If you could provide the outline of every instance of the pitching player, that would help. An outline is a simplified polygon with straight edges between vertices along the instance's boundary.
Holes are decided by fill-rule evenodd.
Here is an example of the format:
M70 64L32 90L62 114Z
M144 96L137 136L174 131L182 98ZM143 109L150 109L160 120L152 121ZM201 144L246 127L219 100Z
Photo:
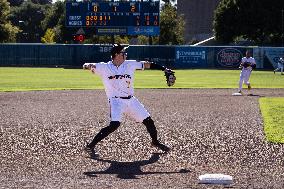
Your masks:
M242 58L240 66L240 68L242 68L240 75L239 86L239 93L243 94L242 91L243 83L247 85L248 86L249 94L251 95L250 89L251 91L251 85L249 81L250 76L253 69L254 68L256 67L256 63L254 58L250 56L252 55L251 54L249 50L246 51L246 56Z
M108 127L102 128L98 134L94 138L92 142L88 144L85 149L89 154L92 158L95 154L95 149L94 149L98 142L99 142L105 138L119 127L121 123L123 114L127 114L133 118L138 122L142 122L146 127L149 133L152 140L152 145L166 152L169 151L169 147L161 143L160 142L157 137L157 131L154 122L151 117L149 113L145 108L134 95L134 74L135 70L144 70L145 68L156 69L160 69L168 73L173 71L157 64L144 61L126 60L127 54L124 47L118 44L119 45L114 45L111 51L111 56L112 60L106 63L85 63L83 67L91 70L95 74L99 75L102 79L105 89L106 94L108 98L110 107L110 123Z
M274 70L274 75L276 71L281 70L281 75L284 75L283 72L283 71L284 57L283 57L279 59L278 63L278 67Z

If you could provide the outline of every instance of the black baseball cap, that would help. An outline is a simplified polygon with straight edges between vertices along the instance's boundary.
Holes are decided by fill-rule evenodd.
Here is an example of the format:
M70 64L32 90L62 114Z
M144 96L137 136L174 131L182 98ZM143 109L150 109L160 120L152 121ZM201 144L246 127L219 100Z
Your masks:
M117 54L121 52L121 51L126 49L127 48L129 47L127 46L125 47L119 44L114 44L111 50L111 55L113 59L115 56L115 54Z

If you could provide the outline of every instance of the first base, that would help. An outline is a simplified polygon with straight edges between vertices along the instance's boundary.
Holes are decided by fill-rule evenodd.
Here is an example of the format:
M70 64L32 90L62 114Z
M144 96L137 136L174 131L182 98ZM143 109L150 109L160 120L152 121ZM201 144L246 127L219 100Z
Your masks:
M242 94L240 93L233 93L232 96L242 96Z
M219 184L228 185L233 183L233 179L232 176L228 175L220 174L203 174L205 175L200 175L199 178L199 183L202 184Z

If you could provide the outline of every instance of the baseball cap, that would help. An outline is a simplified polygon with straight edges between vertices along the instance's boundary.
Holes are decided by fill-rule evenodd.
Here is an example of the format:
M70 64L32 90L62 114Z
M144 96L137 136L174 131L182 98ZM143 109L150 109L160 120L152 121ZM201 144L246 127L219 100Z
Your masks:
M114 44L111 50L111 56L114 57L115 57L115 54L117 54L121 52L121 51L126 49L127 48L129 47L127 46L125 47L119 44Z

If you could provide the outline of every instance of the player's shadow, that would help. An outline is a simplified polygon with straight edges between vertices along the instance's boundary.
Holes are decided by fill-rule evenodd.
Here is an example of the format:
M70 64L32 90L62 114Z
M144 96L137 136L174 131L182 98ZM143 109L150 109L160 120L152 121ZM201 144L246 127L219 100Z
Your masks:
M190 172L190 170L184 169L178 170L180 171L165 172L161 171L151 172L146 172L148 171L143 172L140 167L147 165L152 164L158 161L160 157L161 153L153 153L149 160L145 160L129 162L123 162L108 160L106 160L98 158L93 158L98 161L110 163L110 165L108 169L102 171L98 171L84 172L85 175L92 177L97 177L97 175L102 174L110 174L117 175L117 178L124 179L137 179L138 174L139 175L158 174L169 174L186 173Z

